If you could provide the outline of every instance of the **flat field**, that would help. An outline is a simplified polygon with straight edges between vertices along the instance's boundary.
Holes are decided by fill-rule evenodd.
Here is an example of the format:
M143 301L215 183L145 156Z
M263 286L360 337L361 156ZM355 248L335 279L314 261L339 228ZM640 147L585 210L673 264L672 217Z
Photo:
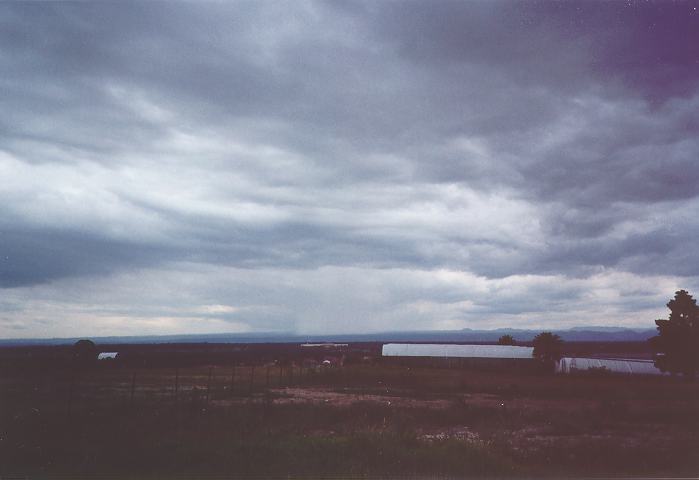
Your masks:
M517 372L397 366L379 363L320 369L270 365L244 366L219 365L178 368L150 368L101 364L81 371L59 368L3 368L0 372L0 477L23 475L31 478L112 476L116 478L261 477L379 476L384 477L556 477L625 476L640 477L699 476L699 384L671 378L636 378L621 376L562 376Z

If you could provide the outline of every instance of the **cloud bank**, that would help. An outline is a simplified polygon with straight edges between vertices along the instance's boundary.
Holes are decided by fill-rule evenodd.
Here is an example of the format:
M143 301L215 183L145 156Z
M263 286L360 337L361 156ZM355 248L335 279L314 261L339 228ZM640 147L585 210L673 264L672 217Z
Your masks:
M287 5L274 2L206 3L0 4L0 257L0 337L281 330L307 333L499 327L554 328L584 324L650 327L675 289L699 287L699 254L694 241L699 233L699 14L696 3L410 2L310 2Z

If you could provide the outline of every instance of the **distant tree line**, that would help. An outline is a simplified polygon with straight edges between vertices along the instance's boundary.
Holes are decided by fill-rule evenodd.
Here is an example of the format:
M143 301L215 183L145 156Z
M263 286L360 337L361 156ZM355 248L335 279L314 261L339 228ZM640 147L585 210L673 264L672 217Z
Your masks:
M510 335L502 335L498 340L498 345L512 346L516 345L516 342L514 338Z

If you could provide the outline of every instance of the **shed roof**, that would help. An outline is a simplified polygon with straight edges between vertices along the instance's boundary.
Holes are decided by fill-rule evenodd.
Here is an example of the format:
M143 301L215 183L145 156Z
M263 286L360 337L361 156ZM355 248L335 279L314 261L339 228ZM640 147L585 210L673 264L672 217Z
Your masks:
M382 352L383 356L437 357L448 358L532 358L533 348L531 347L494 345L468 345L446 344L406 344L391 343L383 345Z

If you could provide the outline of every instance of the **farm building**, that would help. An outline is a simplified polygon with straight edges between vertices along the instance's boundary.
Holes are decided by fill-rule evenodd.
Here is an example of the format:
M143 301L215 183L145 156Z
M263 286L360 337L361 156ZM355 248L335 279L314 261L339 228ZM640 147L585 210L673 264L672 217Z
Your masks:
M565 374L588 371L597 369L601 370L603 369L612 373L628 374L633 375L662 375L666 374L655 366L653 360L625 359L601 359L593 358L565 357L557 361L556 372Z
M382 356L386 361L407 365L422 365L460 367L471 367L481 369L499 370L504 368L513 369L531 369L537 367L532 357L533 347L490 345L427 344L408 344L391 343L383 345Z
M533 347L493 345L468 345L446 344L406 344L390 343L383 345L382 356L425 357L454 358L506 358L513 359L532 358Z
M103 360L114 359L118 356L118 352L102 352L98 354L98 360Z

